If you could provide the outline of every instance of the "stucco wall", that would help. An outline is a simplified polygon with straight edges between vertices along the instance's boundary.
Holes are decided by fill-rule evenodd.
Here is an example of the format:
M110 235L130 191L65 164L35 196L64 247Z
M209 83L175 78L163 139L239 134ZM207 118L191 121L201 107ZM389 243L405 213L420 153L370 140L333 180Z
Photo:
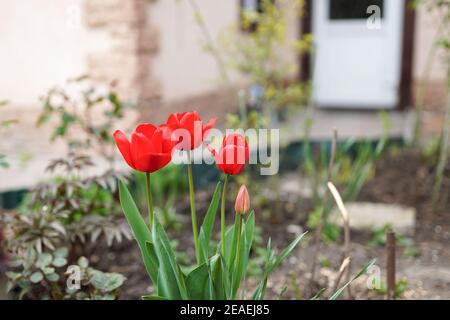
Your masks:
M155 78L159 80L162 86L162 98L166 101L177 100L192 96L201 95L219 88L224 85L217 65L212 55L205 50L205 36L196 20L195 14L189 1L169 0L159 0L152 2L149 10L153 24L160 30L160 40L158 54L153 58L152 71ZM197 0L198 7L210 34L217 47L220 48L220 37L226 32L239 24L239 0L216 1L206 0ZM288 37L297 38L299 24L296 16L291 12L289 19ZM227 66L229 77L236 83L246 81ZM295 53L285 51L282 56L296 64L297 58ZM290 5L288 0L285 5Z
M82 13L83 0L7 0L1 2L0 22L0 100L8 100L17 107L37 107L38 97L45 93L46 89L52 86L63 83L67 78L76 76L86 72L86 58L88 54L97 50L106 50L110 45L110 40L105 32L88 30L83 22L83 18L81 14L81 24L77 24L77 16L78 12Z
M109 62L103 69L112 70L111 59L105 61L105 53L111 52L116 42L107 29L88 27L85 21L88 16L85 11L87 0L7 0L2 2L0 13L0 101L5 99L18 106L34 106L46 89L56 84L61 84L68 78L87 72L94 71L88 63L90 57L104 57L96 60ZM189 1L171 0L147 1L146 7L148 20L159 32L158 43L158 50L154 55L148 56L149 62L144 64L143 68L150 68L148 74L160 85L161 97L164 101L178 100L207 93L221 87L220 74L212 55L204 50L205 38L197 23ZM213 39L217 41L219 34L232 25L238 23L239 0L223 1L196 0ZM432 44L433 36L437 28L435 18L421 8L417 11L414 57L414 77L417 82L421 80L427 54ZM445 84L446 70L443 61L436 59L432 69L430 79L438 86ZM293 15L290 19L289 33L291 37L297 37L299 22ZM295 54L286 52L286 58L296 62ZM96 0L98 4L114 3L110 0ZM243 80L231 73L233 81ZM154 40L148 38L139 40L149 42ZM77 13L81 14L78 26ZM138 48L130 53L143 51ZM145 87L143 91L152 91Z
M417 80L423 78L427 57L433 44L436 39L435 37L438 32L439 26L438 22L442 19L435 14L431 13L421 6L416 12L416 25L414 53L414 76ZM434 59L431 70L429 73L430 80L435 81L445 81L447 74L447 69L441 55L438 54ZM449 28L449 26L442 26L445 28Z
M153 69L154 75L161 83L162 96L164 100L171 100L199 94L215 89L220 83L220 74L212 56L204 50L205 40L200 28L196 21L192 8L188 1L166 0L158 0L151 5L151 19L161 32L160 38L159 51L153 62ZM238 1L221 1L199 0L197 2L213 39L217 39L218 34L238 19Z

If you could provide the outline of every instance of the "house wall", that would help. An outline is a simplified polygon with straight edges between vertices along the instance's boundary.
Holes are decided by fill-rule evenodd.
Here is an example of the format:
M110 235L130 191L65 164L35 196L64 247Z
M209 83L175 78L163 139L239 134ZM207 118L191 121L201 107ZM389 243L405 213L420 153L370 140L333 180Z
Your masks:
M438 15L431 13L421 6L416 12L416 24L414 52L414 65L413 70L415 90L417 94L418 87L426 80L426 104L428 108L435 109L442 108L445 104L446 99L447 67L443 57L442 51L438 51L432 57L432 63L428 64L429 54L434 42L436 42L436 35L439 31L439 23L443 19ZM448 26L443 27L448 29Z
M86 58L90 53L100 50L106 50L109 46L109 37L103 32L89 30L81 19L83 0L41 0L37 1L23 0L1 2L0 19L0 100L8 100L17 107L37 107L38 98L45 93L46 89L55 85L64 83L69 77L74 77L86 72L87 68L87 62Z
M204 95L223 89L219 70L213 56L204 50L205 39L188 1L170 0L127 0L41 0L37 1L15 0L3 2L0 17L1 58L0 63L0 100L8 100L16 106L32 107L37 105L38 98L51 86L64 83L67 79L87 72L103 82L119 79L121 92L127 98L147 101L155 98L167 103ZM216 41L222 31L238 23L239 0L222 1L196 0L212 38ZM420 6L416 15L416 28L414 54L414 76L415 88L423 81L424 68L433 37L437 29L436 23L437 19ZM446 69L443 60L435 59L430 73L427 94L427 105L438 106L445 103L445 89ZM299 22L293 14L289 23L289 37L297 38ZM297 58L295 54L286 52L285 57L295 63ZM230 71L233 81L240 82L242 78Z
M154 75L162 83L162 96L165 101L177 100L210 92L216 90L224 85L218 65L212 54L205 49L206 44L205 35L196 19L195 13L189 1L169 0L159 0L152 3L149 9L153 22L161 31L159 50L153 61ZM197 0L199 10L203 17L209 33L217 48L221 48L220 38L230 29L237 26L239 22L239 0L223 1ZM295 39L298 34L298 18L292 14L289 19L288 37ZM244 80L227 65L227 72L232 80L239 82ZM298 57L292 52L283 52L283 56L295 64ZM290 0L284 4L289 5Z
M430 137L436 137L442 130L444 119L444 114L448 99L447 78L448 67L443 58L443 53L440 49L430 56L430 52L439 32L439 22L443 20L441 16L428 12L424 7L420 7L416 12L416 26L414 44L413 86L414 96L416 103L423 95L424 111L422 116L423 130L423 136L424 140ZM448 28L448 26L443 26L443 28Z
M165 0L152 3L149 10L155 24L161 32L159 50L153 61L154 75L161 83L162 98L166 101L175 100L197 95L214 90L220 85L220 73L215 60L211 54L205 50L205 38L195 16L189 1ZM199 0L197 2L211 37L216 41L220 33L232 23L236 21L238 16L238 1L221 1Z

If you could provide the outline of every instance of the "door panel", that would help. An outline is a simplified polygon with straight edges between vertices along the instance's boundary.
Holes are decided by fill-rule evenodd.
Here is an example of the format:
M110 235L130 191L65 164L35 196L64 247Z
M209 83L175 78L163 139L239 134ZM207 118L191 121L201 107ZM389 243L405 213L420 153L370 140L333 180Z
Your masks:
M393 108L398 104L401 63L401 40L402 32L404 0L314 0L313 5L313 30L316 48L315 53L313 99L317 106L324 107L373 108ZM377 4L382 11L380 17L381 21L378 29L369 28L367 22L367 5Z

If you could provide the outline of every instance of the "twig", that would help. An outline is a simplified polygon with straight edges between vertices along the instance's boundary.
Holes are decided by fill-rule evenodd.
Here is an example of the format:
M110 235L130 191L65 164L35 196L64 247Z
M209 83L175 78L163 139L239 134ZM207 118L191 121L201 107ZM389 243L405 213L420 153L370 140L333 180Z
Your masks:
M340 267L338 276L335 282L334 287L332 292L336 292L338 289L340 282L345 271L348 267L351 261L350 255L343 260L343 261Z
M330 182L328 182L328 187L335 200L344 222L344 257L344 261L351 256L350 239L350 229L349 216L348 212L338 191L334 185ZM349 260L347 269L346 280L349 281L351 274L351 266ZM353 298L350 285L347 287L350 298Z
M387 300L395 300L396 272L396 243L395 232L389 228L386 233L386 243L387 265L386 264L387 272Z

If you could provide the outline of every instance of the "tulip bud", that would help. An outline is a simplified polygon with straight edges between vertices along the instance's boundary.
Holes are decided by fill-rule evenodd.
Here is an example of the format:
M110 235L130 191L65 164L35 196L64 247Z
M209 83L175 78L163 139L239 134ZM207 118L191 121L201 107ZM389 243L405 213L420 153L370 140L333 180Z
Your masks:
M248 191L245 185L242 185L240 188L236 198L235 204L235 208L236 214L240 214L243 215L247 213L250 209L250 200Z

